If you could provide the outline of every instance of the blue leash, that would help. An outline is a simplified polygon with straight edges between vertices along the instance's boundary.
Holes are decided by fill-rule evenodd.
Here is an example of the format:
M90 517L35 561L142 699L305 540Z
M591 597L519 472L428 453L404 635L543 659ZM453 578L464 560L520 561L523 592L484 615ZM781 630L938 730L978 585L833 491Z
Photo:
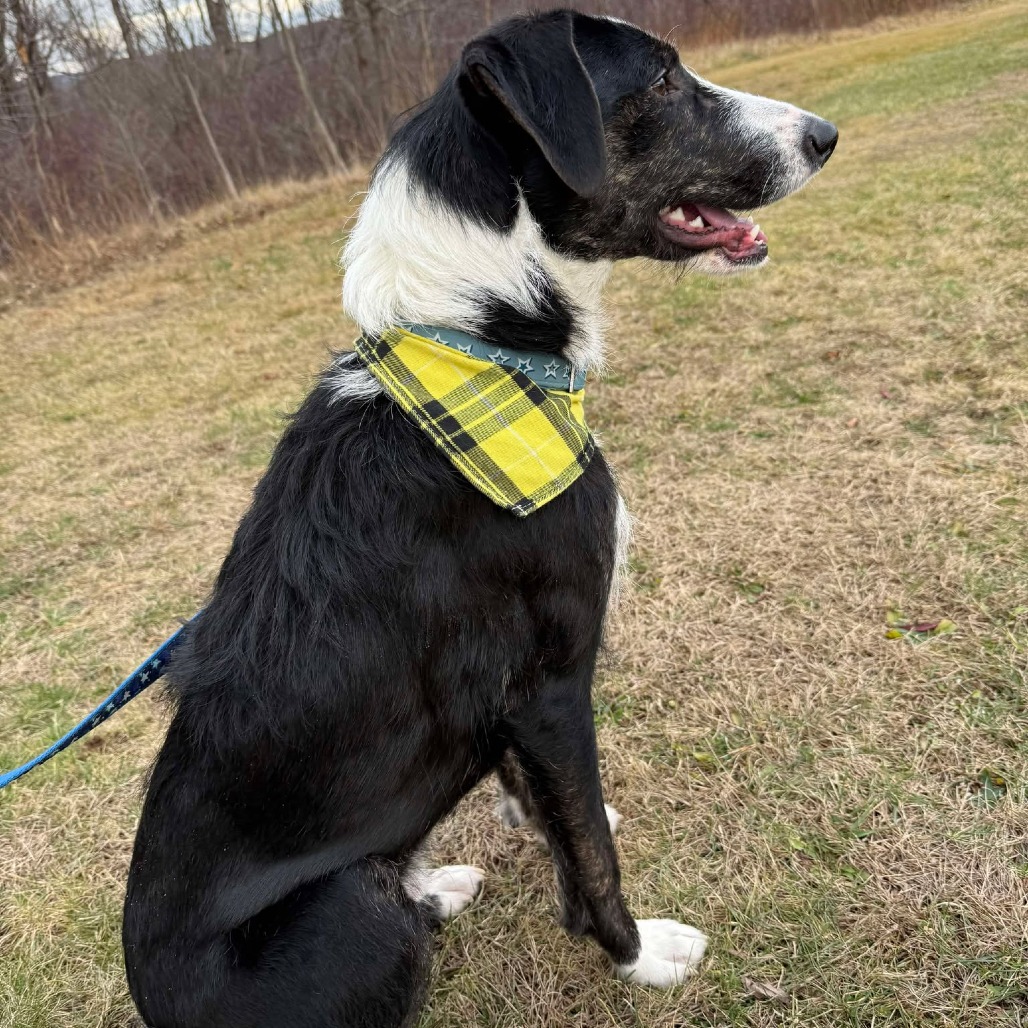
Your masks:
M105 700L77 725L42 753L20 767L0 775L0 790L86 735L163 675L168 661L189 622L181 627L169 638L110 694Z

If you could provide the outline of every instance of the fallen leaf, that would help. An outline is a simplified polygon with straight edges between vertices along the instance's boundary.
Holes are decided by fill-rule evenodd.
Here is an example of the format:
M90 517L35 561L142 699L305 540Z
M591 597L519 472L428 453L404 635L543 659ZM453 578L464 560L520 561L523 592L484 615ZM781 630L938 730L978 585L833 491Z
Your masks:
M942 619L931 621L914 622L907 620L901 611L894 609L889 609L886 613L886 621L888 628L885 634L886 639L906 638L913 643L924 642L928 638L951 633L957 629L955 623L947 619Z
M879 388L879 393L880 397L886 400L891 400L892 397L889 391L883 388Z
M788 993L777 983L754 980L744 976L742 980L746 995L754 999L779 1003L788 1003Z
M823 360L839 360L842 351L837 350L828 350L823 355Z
M846 427L851 429L857 427L859 424L859 419L855 417L850 419L846 423Z

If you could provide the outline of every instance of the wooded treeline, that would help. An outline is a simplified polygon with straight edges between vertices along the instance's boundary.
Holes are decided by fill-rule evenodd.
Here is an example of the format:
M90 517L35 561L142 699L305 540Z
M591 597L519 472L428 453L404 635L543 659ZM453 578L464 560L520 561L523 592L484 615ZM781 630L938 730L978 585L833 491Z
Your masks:
M487 0L0 0L0 265L33 244L53 243L68 235L103 231L132 220L166 218L261 182L345 171L353 164L372 159L386 139L392 119L432 90L467 38L510 12L549 4ZM784 31L820 30L939 5L945 0L592 0L572 7L626 18L660 33L672 32L683 47Z

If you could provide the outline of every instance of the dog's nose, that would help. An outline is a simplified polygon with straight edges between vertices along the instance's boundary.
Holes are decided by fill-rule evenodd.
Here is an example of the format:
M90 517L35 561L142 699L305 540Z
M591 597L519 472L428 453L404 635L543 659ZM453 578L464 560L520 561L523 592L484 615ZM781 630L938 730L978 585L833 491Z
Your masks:
M804 125L804 142L807 155L813 165L817 168L823 167L832 154L838 141L838 131L832 123L814 116L809 116Z

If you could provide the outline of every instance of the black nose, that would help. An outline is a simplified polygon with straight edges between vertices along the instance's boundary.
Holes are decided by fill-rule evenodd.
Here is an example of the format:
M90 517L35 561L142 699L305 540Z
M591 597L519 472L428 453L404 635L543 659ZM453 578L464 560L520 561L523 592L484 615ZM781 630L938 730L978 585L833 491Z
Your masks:
M832 154L838 141L838 131L832 123L810 115L804 125L805 133L804 140L805 148L808 158L816 168L822 167L828 160Z

